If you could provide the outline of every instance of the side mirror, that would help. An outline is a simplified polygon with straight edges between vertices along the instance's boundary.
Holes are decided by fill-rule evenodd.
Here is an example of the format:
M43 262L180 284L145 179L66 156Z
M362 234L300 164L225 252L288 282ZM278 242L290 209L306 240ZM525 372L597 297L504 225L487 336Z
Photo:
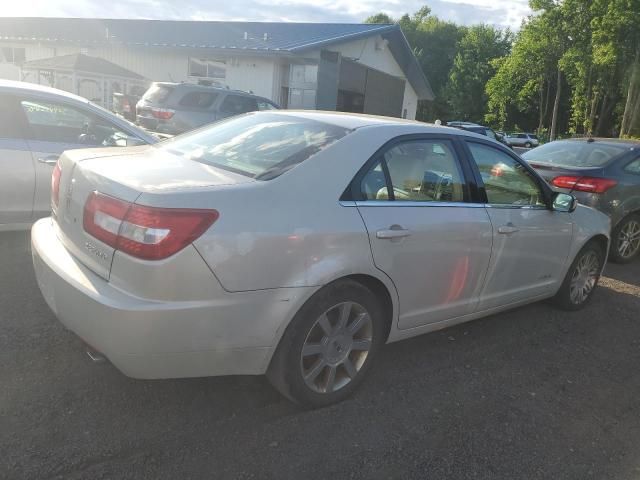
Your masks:
M128 136L126 138L126 146L130 147L133 146L139 146L144 145L147 143L138 137Z
M576 210L578 203L577 199L572 195L560 192L555 192L552 198L552 210L560 212L565 212L570 213Z

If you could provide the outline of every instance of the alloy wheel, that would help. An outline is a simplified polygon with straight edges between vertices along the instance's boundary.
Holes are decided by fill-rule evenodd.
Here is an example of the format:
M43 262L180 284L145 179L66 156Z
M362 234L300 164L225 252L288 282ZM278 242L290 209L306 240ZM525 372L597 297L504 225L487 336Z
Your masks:
M624 259L629 259L636 255L640 249L640 222L633 220L629 220L623 227L618 234L617 243L617 248L619 256Z
M312 390L318 393L332 393L342 388L348 384L356 377L366 360L372 345L373 323L370 315L363 306L354 302L343 302L330 308L317 319L306 337L301 353L300 364L301 372L306 385Z
M570 284L570 299L573 304L580 305L586 301L597 282L600 268L600 260L594 251L588 251L579 260L574 270Z

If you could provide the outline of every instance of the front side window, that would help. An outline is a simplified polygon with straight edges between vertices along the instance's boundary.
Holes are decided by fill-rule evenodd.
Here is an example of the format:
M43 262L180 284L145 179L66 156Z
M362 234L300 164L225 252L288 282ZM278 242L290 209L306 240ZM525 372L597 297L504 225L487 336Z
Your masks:
M386 200L424 202L464 202L464 185L463 176L452 146L450 142L445 140L421 140L403 142L389 149L378 163L366 174L361 183L361 191L362 197L368 200ZM391 185L387 186L384 180L384 171L385 167L388 172Z
M92 146L125 146L128 135L118 127L94 114L65 104L43 101L36 99L25 99L19 102L26 117L29 128L29 137L33 140L70 144L82 144Z
M480 172L485 187L488 203L496 205L531 206L546 206L543 193L534 176L521 164L513 158L500 150L486 145L473 142L467 142L473 158Z
M276 177L301 163L348 134L351 130L331 124L292 116L269 113L262 113L235 117L161 143L157 147L170 153L219 168L261 180L268 180Z

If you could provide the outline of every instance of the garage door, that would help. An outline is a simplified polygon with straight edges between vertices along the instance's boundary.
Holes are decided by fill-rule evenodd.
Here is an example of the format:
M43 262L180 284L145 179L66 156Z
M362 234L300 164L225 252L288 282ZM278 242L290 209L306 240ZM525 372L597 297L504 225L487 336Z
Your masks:
M391 75L369 68L357 63L343 59L340 69L340 75L338 87L339 93L338 110L388 116L401 117L405 85L405 81Z

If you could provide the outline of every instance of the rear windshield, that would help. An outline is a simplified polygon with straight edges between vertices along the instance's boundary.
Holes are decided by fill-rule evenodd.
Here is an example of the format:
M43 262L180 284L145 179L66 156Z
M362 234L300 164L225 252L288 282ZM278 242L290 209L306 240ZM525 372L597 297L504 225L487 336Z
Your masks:
M165 85L156 85L151 86L146 92L143 97L143 99L151 103L155 103L155 104L164 102L172 91L173 87Z
M527 152L521 156L528 162L536 162L566 167L600 167L606 165L610 160L624 152L628 148L623 146L604 144L597 142L569 141L556 141L541 146Z
M291 116L260 113L235 117L180 136L159 145L158 147L177 155L237 173L261 180L268 180L276 177L304 161L346 135L350 130L333 125L313 120Z

